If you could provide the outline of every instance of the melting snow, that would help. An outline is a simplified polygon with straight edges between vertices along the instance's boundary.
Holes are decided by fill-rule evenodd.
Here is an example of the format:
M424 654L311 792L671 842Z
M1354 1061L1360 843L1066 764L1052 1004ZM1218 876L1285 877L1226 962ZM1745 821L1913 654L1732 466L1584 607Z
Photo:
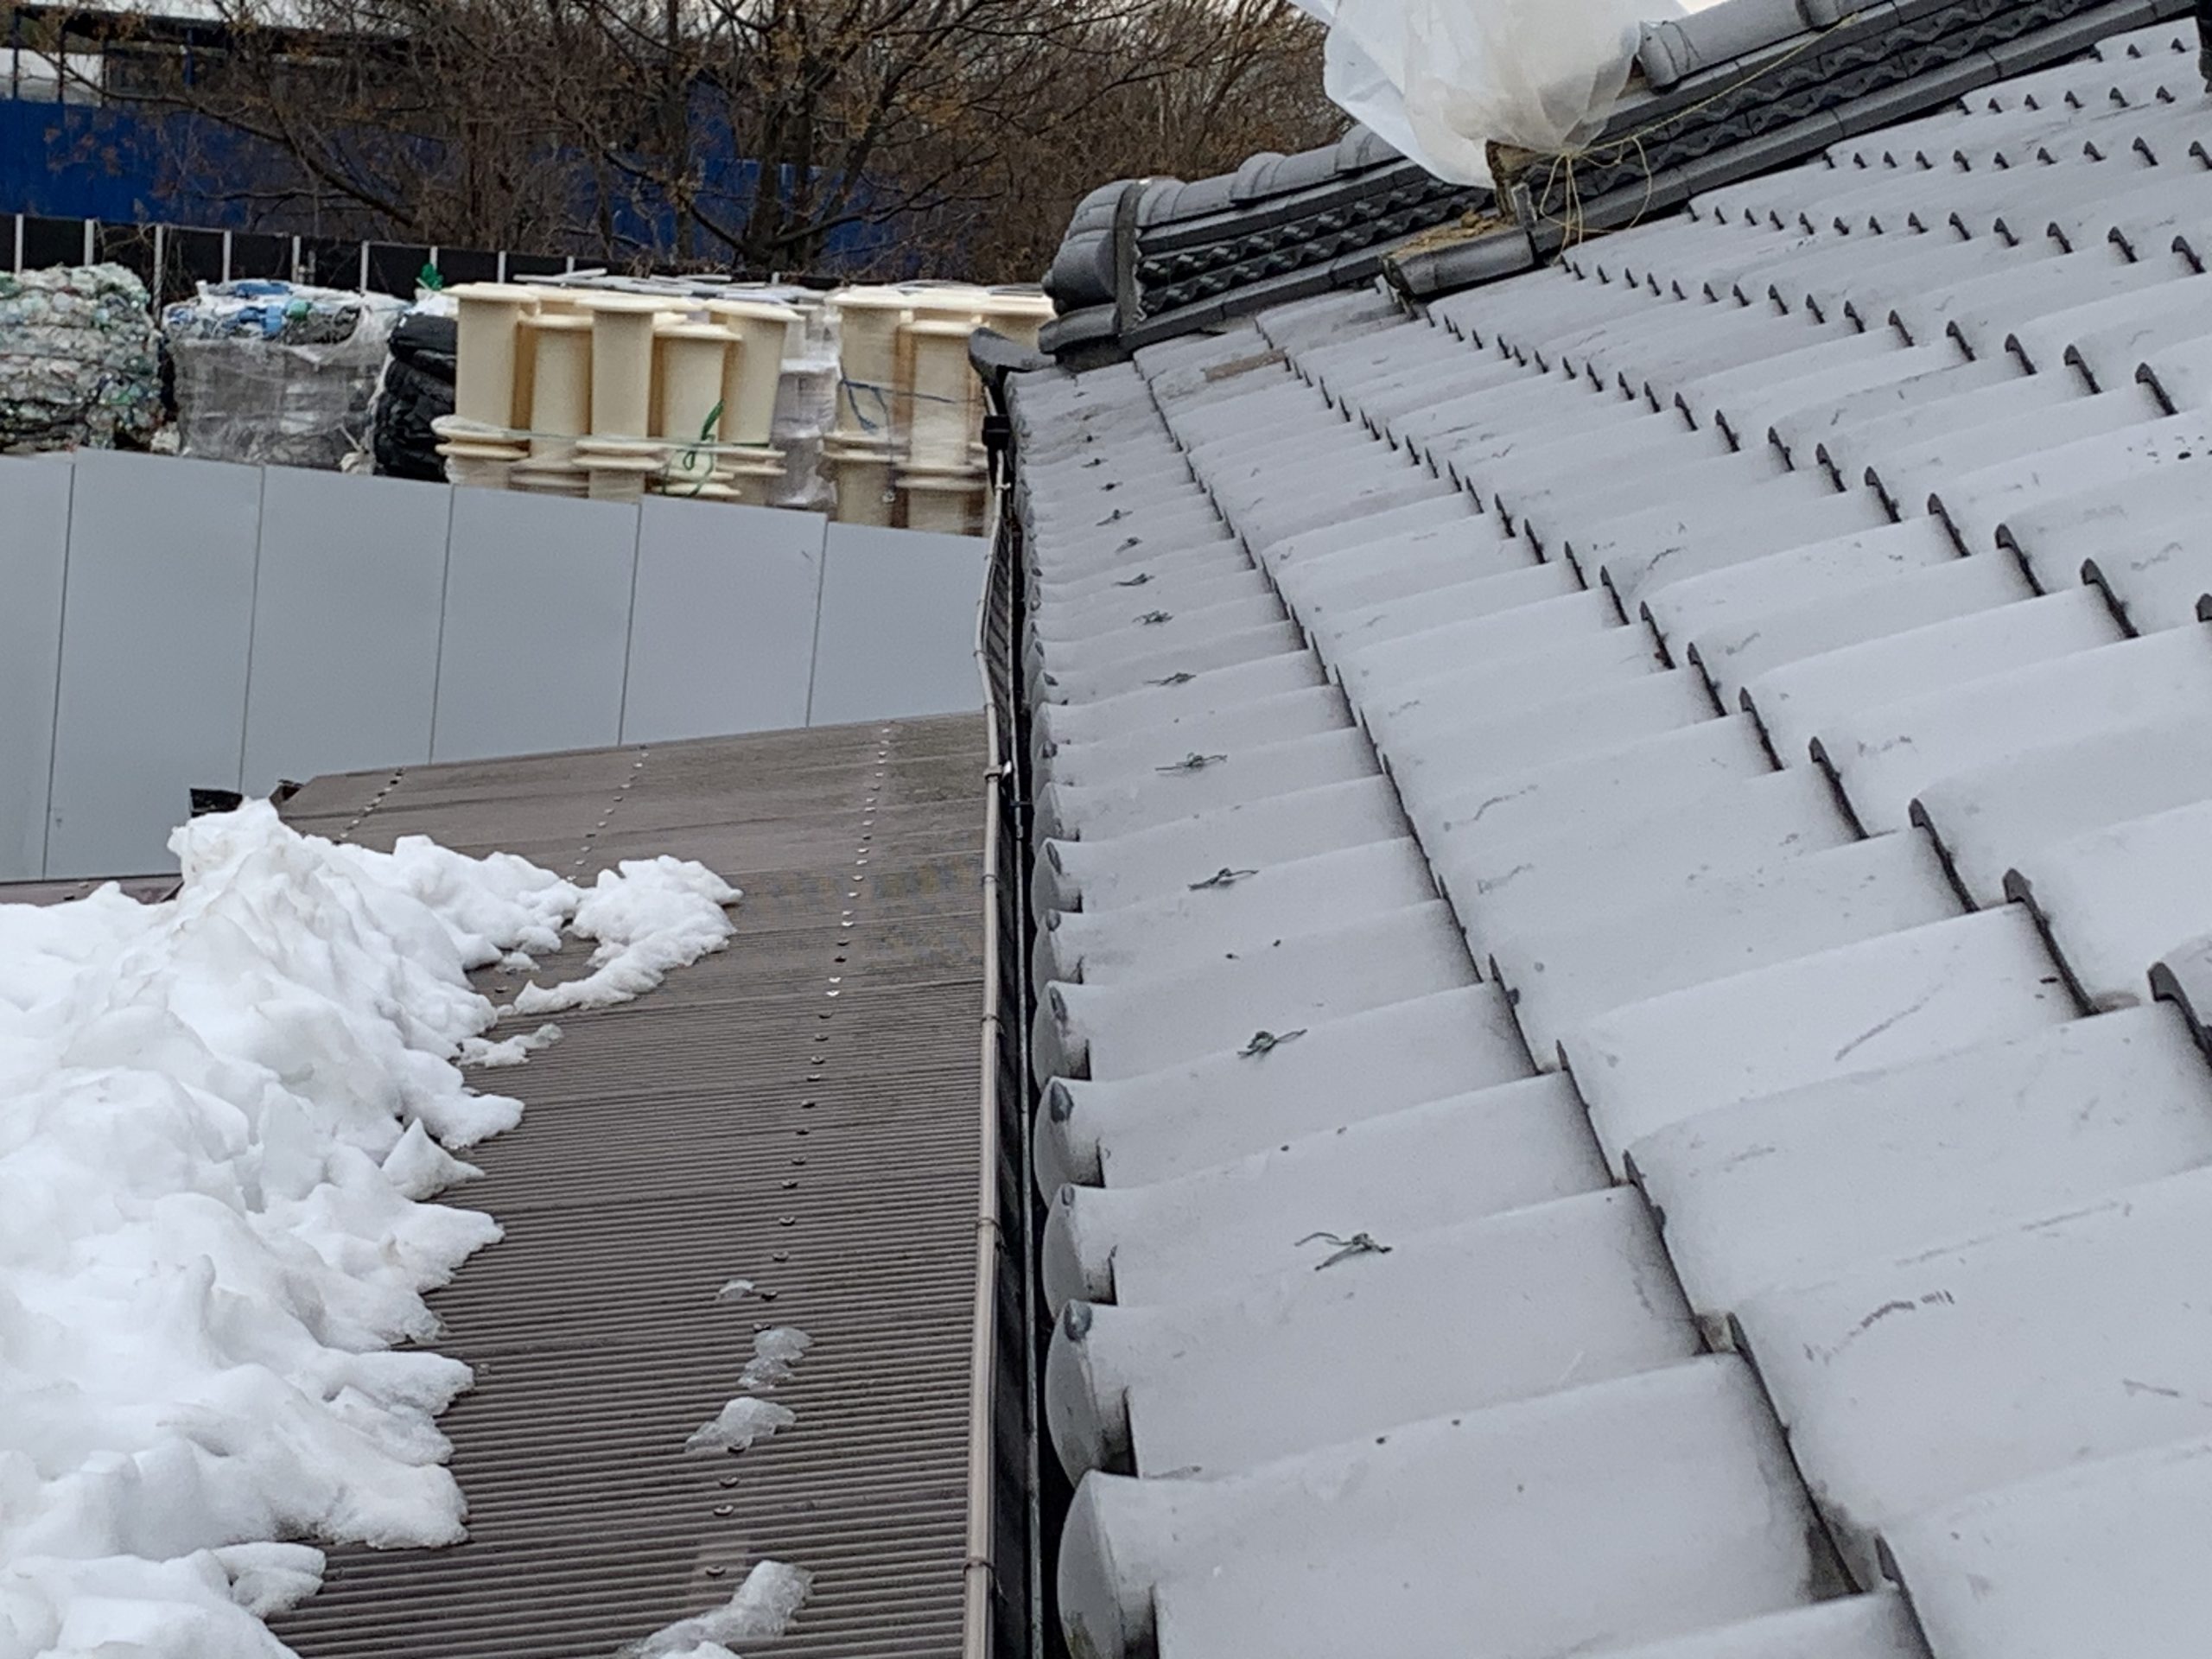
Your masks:
M715 1418L700 1427L687 1439L684 1450L691 1452L723 1449L741 1452L758 1442L772 1438L775 1433L796 1421L796 1414L788 1408L746 1395L728 1401Z
M806 1599L812 1577L805 1570L780 1562L765 1560L755 1566L726 1605L679 1621L621 1650L621 1659L733 1659L728 1643L772 1638L781 1634Z
M572 922L575 932L601 942L591 958L592 973L582 979L547 988L530 983L514 998L514 1010L524 1016L603 1007L629 1000L659 985L668 971L724 947L734 930L724 910L742 894L700 865L663 856L652 861L624 861L616 871L603 872L576 908Z
M462 1039L457 1058L461 1065L499 1067L524 1065L531 1053L549 1046L563 1035L560 1026L547 1022L529 1033L521 1033L496 1043L478 1036Z
M778 1326L759 1332L754 1338L754 1356L741 1375L740 1386L755 1393L772 1392L777 1385L788 1379L798 1361L811 1345L811 1338L802 1330L790 1326Z
M263 802L178 830L183 886L174 901L142 907L112 888L54 909L0 906L0 1659L110 1651L139 1659L270 1659L285 1652L258 1620L313 1592L322 1569L320 1551L274 1538L435 1546L461 1538L465 1510L435 1418L471 1380L465 1365L419 1348L438 1328L422 1297L499 1231L490 1217L423 1200L475 1173L448 1152L515 1124L518 1103L469 1090L453 1060L543 1046L547 1032L486 1045L495 1011L465 977L515 951L554 951L570 918L602 942L601 968L561 1006L604 1006L727 941L728 888L702 868L661 859L586 892L516 857L467 858L411 837L389 855L296 835ZM789 1569L779 1569L723 1612L748 1618L791 1599Z

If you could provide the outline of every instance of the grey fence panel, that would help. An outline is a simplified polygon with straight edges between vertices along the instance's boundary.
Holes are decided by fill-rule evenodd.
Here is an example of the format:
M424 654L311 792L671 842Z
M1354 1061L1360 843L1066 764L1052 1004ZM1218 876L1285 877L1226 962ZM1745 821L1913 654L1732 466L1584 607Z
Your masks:
M35 880L42 874L73 471L67 463L37 460L0 460L0 880Z
M239 787L262 471L254 467L88 450L75 460L46 873L53 878L158 872L175 868L165 844L168 829L186 817L191 786Z
M656 499L644 504L622 741L653 741L779 729L804 725L821 588L825 520L814 513Z
M810 725L964 711L982 708L981 686L973 653L976 619L986 565L986 543L982 539L833 524L828 528L822 608L808 718Z
M245 787L259 795L286 777L303 780L321 772L427 762L430 755L452 490L431 484L280 467L267 472L245 745Z
M613 745L618 743L640 516L636 507L466 488L454 493L444 633L440 655L433 758L443 762Z

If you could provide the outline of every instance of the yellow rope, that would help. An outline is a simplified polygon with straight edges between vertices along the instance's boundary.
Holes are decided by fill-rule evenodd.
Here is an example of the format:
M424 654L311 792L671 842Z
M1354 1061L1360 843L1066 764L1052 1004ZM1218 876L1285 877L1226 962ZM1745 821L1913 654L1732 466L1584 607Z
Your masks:
M1696 101L1599 147L1577 146L1551 153L1541 201L1533 204L1540 219L1561 226L1564 248L1576 247L1592 235L1585 219L1577 168L1583 162L1611 168L1633 150L1641 167L1645 185L1645 200L1628 223L1615 229L1633 229L1649 208L1656 184L1643 140L1666 127L1696 115L1780 69L1821 44L1827 35L1856 20L1863 12L1854 10L1821 29L1770 61ZM1556 186L1565 202L1564 216L1553 219L1546 210ZM1602 228L1597 234L1613 233Z

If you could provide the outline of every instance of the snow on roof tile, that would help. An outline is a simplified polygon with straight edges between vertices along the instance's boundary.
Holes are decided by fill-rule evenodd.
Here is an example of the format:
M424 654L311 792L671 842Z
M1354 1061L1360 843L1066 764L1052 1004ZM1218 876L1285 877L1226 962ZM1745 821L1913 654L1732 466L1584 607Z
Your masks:
M2194 39L2164 25L2054 66L2006 37L2034 76L1953 92L1947 107L1581 243L1548 265L1411 310L1376 290L1307 300L1106 369L1012 378L1037 785L1043 1005L1037 1173L1052 1205L1052 1284L1098 1303L1054 1339L1055 1423L1082 1483L1062 1570L1067 1623L1096 1655L1333 1652L1387 1626L1408 1652L1458 1651L1478 1596L1484 1654L1532 1659L1586 1642L1656 1659L1921 1659L2024 1654L2015 1615L1915 1579L1992 1558L1916 1517L1991 1486L1986 1536L2075 1538L2024 1478L2206 1430L2168 1375L2202 1344L2182 1296L2212 1188L2212 1077L2188 1039L2212 1027L2212 785L2207 501L2212 364L2191 236L2212 222L2212 106L2197 89ZM1729 1357L1680 1366L1621 1320L1653 1258L1529 1243L1599 1202L1545 1184L1598 1181L1591 1147L1639 1183L1610 1189L1606 1224L1659 1243L1712 1332L1738 1313L1759 1380ZM1758 1471L1774 1517L1814 1510L1847 1548L1842 1580L1802 1555L1783 1592L1769 1532L1704 1522L1728 1471ZM1594 1485L1536 1449L1568 1422L1612 1464ZM1529 1455L1508 1542L1484 1471ZM1153 607L1192 618L1174 653L1150 649ZM2112 32L2153 20L2147 0L2100 12ZM1441 1330L1445 1288L1484 1311ZM1340 695L1352 725L1302 730ZM1659 1465L1698 1445L1694 1480Z

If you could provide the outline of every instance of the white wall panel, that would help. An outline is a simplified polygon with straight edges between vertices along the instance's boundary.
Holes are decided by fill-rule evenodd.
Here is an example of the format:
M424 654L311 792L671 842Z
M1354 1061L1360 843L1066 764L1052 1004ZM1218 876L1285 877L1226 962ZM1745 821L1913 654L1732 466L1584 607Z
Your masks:
M300 781L322 772L426 762L430 753L452 491L436 485L289 468L270 468L264 493L245 749L245 787L258 795L288 777Z
M614 745L619 740L639 518L636 507L480 489L454 491L444 632L441 652L433 759L459 760Z
M86 451L75 460L47 868L49 877L143 874L175 868L165 846L168 830L187 817L191 786L239 787L262 474L258 468L156 456Z
M662 499L645 503L622 741L653 741L784 728L804 725L821 590L825 522L819 514Z

